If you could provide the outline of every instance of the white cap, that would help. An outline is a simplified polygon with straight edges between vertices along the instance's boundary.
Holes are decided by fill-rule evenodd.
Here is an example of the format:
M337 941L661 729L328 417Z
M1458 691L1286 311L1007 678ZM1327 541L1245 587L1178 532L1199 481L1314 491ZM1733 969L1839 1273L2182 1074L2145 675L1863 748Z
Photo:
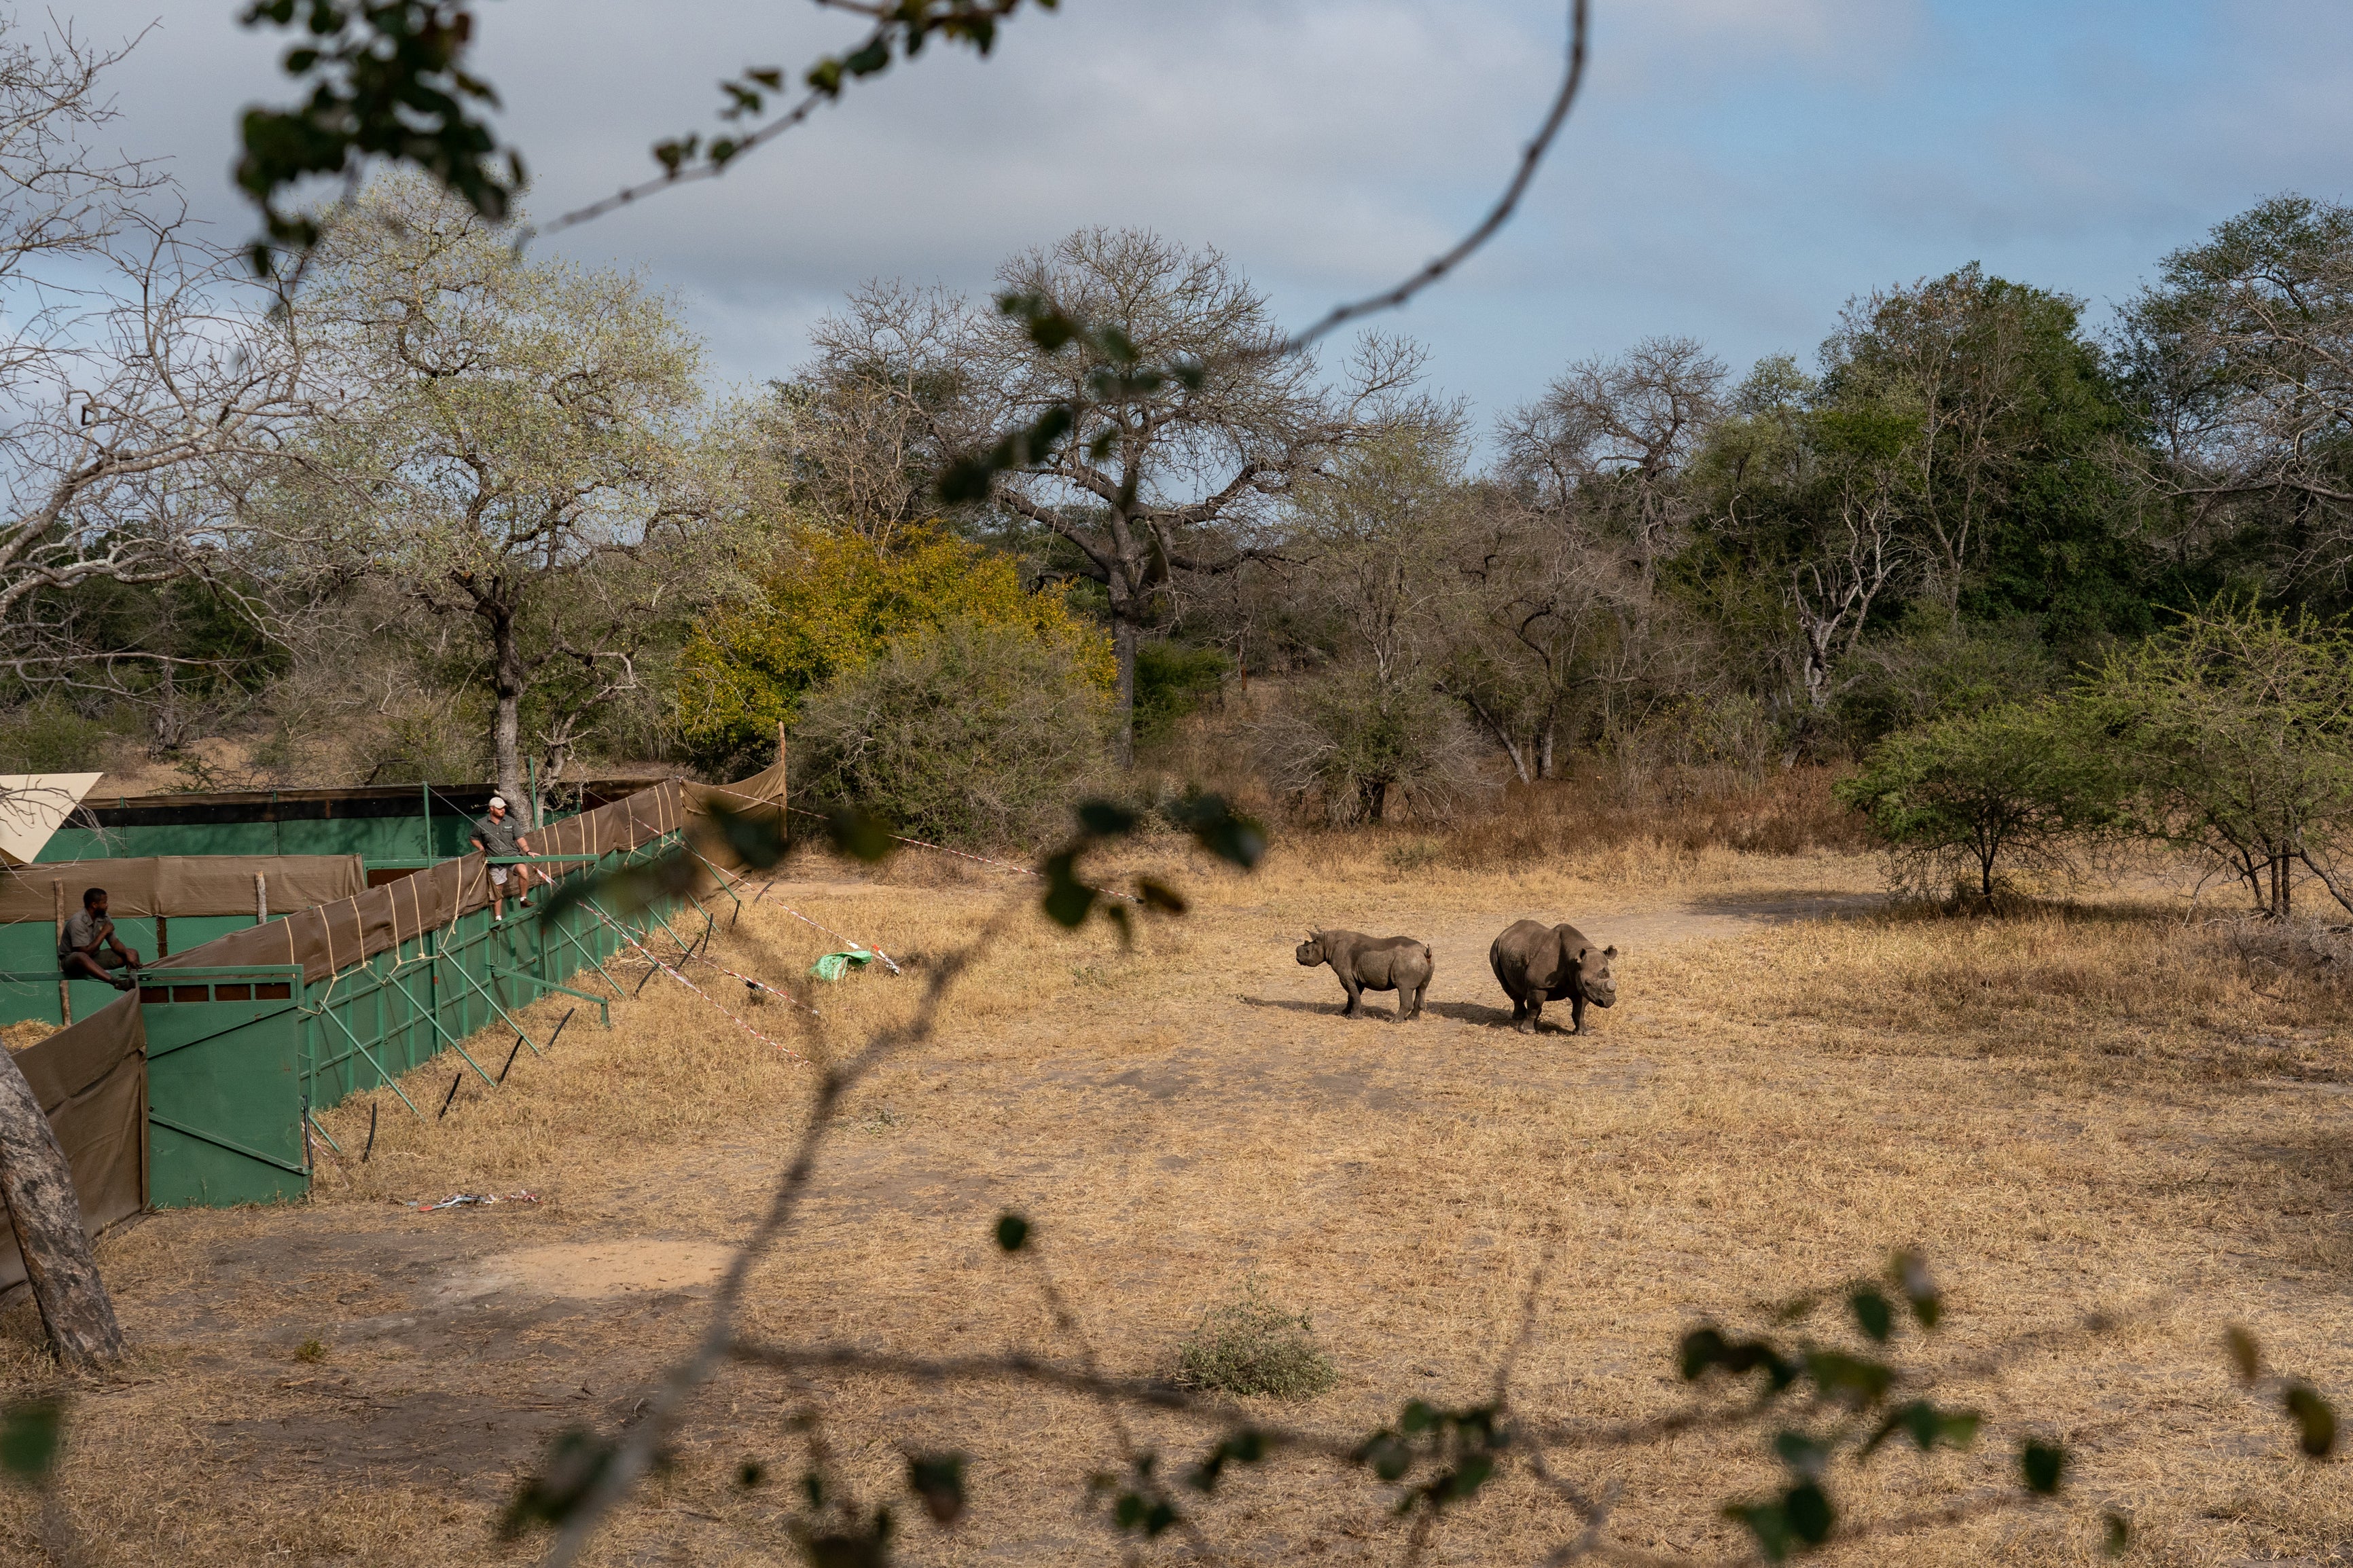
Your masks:
M502 796L493 795L488 803L489 806L494 808L504 808L509 805Z

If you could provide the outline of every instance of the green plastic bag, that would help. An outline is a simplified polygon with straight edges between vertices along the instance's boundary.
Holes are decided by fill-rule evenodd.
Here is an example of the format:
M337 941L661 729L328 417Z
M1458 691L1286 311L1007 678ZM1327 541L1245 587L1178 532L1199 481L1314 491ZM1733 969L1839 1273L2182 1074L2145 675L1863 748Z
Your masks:
M828 982L838 981L852 967L862 968L872 961L874 954L869 952L853 948L846 951L827 953L819 958L808 973L815 977Z

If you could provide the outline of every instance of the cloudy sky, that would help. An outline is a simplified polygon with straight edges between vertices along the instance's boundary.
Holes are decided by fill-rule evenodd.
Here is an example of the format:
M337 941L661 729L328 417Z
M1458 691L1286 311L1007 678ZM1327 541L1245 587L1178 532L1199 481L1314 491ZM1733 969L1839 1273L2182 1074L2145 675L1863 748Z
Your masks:
M2286 190L2353 200L2353 5L2326 0L1597 0L1591 82L1521 219L1459 276L1390 322L1428 343L1436 382L1492 415L1536 394L1565 363L1658 332L1699 336L1737 366L1777 350L1810 355L1850 295L1968 263L2084 298L2095 321L2148 275L2157 258L2264 195ZM1060 13L1023 15L989 61L936 54L868 85L718 182L679 190L564 237L560 248L580 260L636 266L684 300L722 380L746 381L786 371L804 355L807 326L857 280L880 274L982 291L1004 257L1086 224L1138 225L1226 252L1296 321L1411 269L1479 215L1539 113L1559 64L1565 6L1527 0L1067 0ZM559 212L649 173L652 140L709 124L715 80L747 65L803 63L856 31L802 0L483 0L476 65L504 94L503 132L529 159L536 213ZM126 148L170 155L198 211L237 237L250 225L227 182L238 110L270 96L280 37L238 29L239 0L61 0L55 14L101 42L156 26L117 77Z

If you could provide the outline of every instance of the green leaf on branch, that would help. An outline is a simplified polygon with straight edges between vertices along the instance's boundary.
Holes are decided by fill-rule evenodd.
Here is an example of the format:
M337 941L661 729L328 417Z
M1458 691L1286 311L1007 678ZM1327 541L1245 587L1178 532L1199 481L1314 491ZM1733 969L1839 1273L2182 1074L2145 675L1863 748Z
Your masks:
M2283 1402L2288 1415L2297 1423L2299 1448L2310 1458L2326 1458L2333 1451L2337 1436L2337 1422L2330 1405L2309 1384L2295 1382L2284 1392Z
M958 1452L910 1455L908 1461L908 1485L923 1502L935 1523L951 1526L960 1520L966 1507L965 1482L967 1457Z
M1242 1428L1218 1443L1196 1468L1187 1479L1189 1484L1203 1493L1213 1492L1229 1464L1254 1465L1263 1461L1269 1451L1269 1446L1262 1434L1250 1428Z
M1047 858L1040 870L1047 886L1040 903L1048 917L1065 928L1075 930L1093 909L1099 896L1096 889L1078 879L1075 869L1076 854L1067 851Z
M828 815L828 836L839 853L864 863L879 863L895 852L896 841L892 826L871 814L855 807L839 807Z
M1893 1383L1893 1370L1883 1363L1835 1352L1816 1350L1806 1352L1804 1367L1820 1396L1859 1405L1872 1405L1882 1402Z
M1220 795L1205 794L1187 797L1165 808L1165 813L1175 825L1190 832L1201 847L1219 858L1245 869L1254 869L1265 854L1267 843L1264 828L1251 818L1236 813Z
M1162 882L1148 877L1137 879L1136 886L1138 896L1146 907L1158 912L1180 917L1187 912L1189 905L1183 896Z
M958 458L946 465L935 488L940 500L947 505L962 505L985 500L990 496L997 474L1045 463L1075 426L1075 412L1067 403L1049 406L1029 426L1008 434L985 452Z
M870 1525L818 1533L797 1527L795 1539L810 1568L886 1568L890 1562L889 1542L895 1525L889 1509L878 1508Z
M1685 1381L1697 1381L1712 1369L1721 1368L1735 1377L1760 1368L1766 1372L1771 1392L1785 1391L1799 1376L1800 1368L1783 1356L1770 1342L1760 1340L1730 1342L1716 1329L1709 1325L1686 1334L1678 1348L1678 1369Z
M2068 1460L2064 1448L2057 1444L2030 1439L2022 1444L2020 1452L2020 1464L2022 1481L2029 1491L2041 1496L2054 1496L2060 1489Z
M1922 1452L1930 1451L1940 1443L1955 1448L1966 1447L1974 1441L1981 1424L1981 1416L1974 1411L1943 1411L1926 1399L1908 1403L1891 1413L1863 1443L1858 1455L1867 1458L1889 1437L1899 1431L1908 1435Z
M2261 1354L2258 1343L2252 1333L2241 1325L2232 1324L2225 1330L2225 1340L2238 1380L2243 1384L2253 1382L2261 1371Z
M1385 1483L1400 1480L1412 1466L1414 1456L1412 1448L1393 1432L1384 1430L1376 1434L1355 1451L1352 1457L1355 1462L1366 1465Z
M1849 1296L1849 1306L1862 1332L1874 1342L1886 1343L1894 1331L1894 1310L1885 1297L1874 1288L1863 1287L1856 1289Z
M1091 800L1080 805L1076 813L1080 824L1089 835L1101 838L1113 838L1124 837L1134 831L1140 821L1138 815L1133 810L1108 801Z
M1114 1505L1113 1518L1122 1532L1140 1532L1148 1539L1156 1538L1177 1521L1176 1510L1167 1501L1135 1491L1121 1493Z
M60 1447L64 1413L63 1402L51 1398L25 1401L12 1405L0 1414L0 1470L14 1478L37 1484L44 1481L53 1468Z
M1783 1464L1801 1476L1810 1479L1819 1477L1829 1462L1831 1452L1828 1445L1804 1433L1785 1429L1777 1435L1772 1444L1775 1456Z
M2104 1514L2104 1534L2103 1555L2111 1559L2122 1557L2128 1549L2131 1540L2131 1527L2128 1520L2113 1510Z
M1008 1253L1019 1252L1026 1244L1030 1232L1030 1224L1022 1216L1009 1211L1001 1215L995 1227L995 1239L1001 1249Z
M1941 1318L1941 1293L1927 1270L1925 1260L1915 1252L1898 1252L1891 1261L1889 1276L1912 1308L1915 1320L1924 1331L1934 1331Z
M525 178L519 156L501 150L488 121L473 110L499 107L495 90L462 68L474 21L468 0L309 0L299 7L287 0L256 0L239 17L245 27L302 26L310 38L288 49L280 63L285 74L310 89L292 109L250 108L242 116L235 182L262 213L268 240L250 248L258 274L274 270L273 245L309 250L321 236L317 220L278 205L289 189L318 175L346 174L363 160L380 156L416 166L490 222L502 221Z
M1819 1545L1828 1539L1835 1523L1835 1510L1825 1490L1810 1479L1792 1488L1778 1499L1766 1503L1727 1505L1724 1516L1747 1527L1756 1541L1759 1553L1770 1562L1782 1562L1801 1547Z
M780 811L759 815L736 811L714 797L709 804L709 815L723 843L736 859L754 869L768 870L784 860L789 847L788 835Z

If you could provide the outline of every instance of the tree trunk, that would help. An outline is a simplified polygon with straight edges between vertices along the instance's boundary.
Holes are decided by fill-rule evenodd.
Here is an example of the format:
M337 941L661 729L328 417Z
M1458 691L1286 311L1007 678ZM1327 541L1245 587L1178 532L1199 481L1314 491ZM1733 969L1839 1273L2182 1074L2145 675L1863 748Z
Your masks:
M1533 782L1526 758L1528 754L1502 722L1490 713L1475 696L1465 694L1462 699L1472 713L1483 725L1504 751L1519 782L1525 785Z
M522 804L524 784L520 748L520 702L527 676L512 609L501 605L487 612L494 653L493 685L495 701L492 737L495 789L507 800L519 823L531 826L529 815Z
M64 1153L28 1082L5 1047L0 1046L0 1189L46 1332L60 1364L72 1372L100 1369L120 1362L125 1351L114 1311L97 1268Z
M1113 609L1114 644L1117 666L1113 743L1114 760L1123 770L1133 766L1134 745L1134 714L1138 627L1123 611L1123 606L1114 602Z

